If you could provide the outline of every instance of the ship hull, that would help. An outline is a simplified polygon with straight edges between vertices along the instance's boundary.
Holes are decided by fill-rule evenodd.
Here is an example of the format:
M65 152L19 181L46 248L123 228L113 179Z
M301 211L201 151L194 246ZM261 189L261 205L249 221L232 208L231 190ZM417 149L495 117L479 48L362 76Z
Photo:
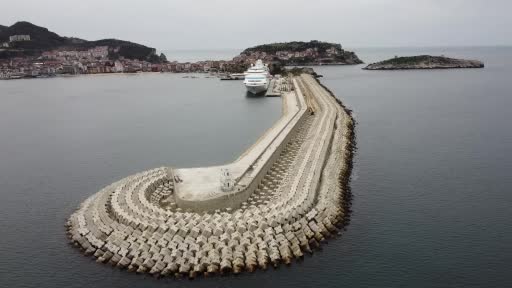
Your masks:
M246 85L246 87L247 91L253 94L259 94L264 92L268 89L268 85L258 85L252 86Z
M270 80L270 76L268 67L263 64L262 60L257 60L255 65L253 65L244 73L245 77L244 83L248 92L254 94L261 94L268 90Z

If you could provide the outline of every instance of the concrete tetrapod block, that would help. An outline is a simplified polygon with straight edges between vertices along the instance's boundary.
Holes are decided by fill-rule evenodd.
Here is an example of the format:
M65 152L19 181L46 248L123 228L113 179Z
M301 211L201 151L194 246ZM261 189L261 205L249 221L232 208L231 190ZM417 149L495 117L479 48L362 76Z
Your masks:
M257 144L238 160L240 164L256 150L269 154L268 165L256 166L258 174L251 175L251 180L234 177L254 189L242 199L223 201L231 206L217 207L204 214L172 200L178 194L184 175L165 167L146 171L115 182L87 199L70 218L67 224L67 232L72 242L83 249L86 254L93 254L99 262L106 262L138 272L164 276L177 274L193 277L202 273L208 274L231 271L237 274L244 270L252 271L257 268L265 269L269 264L290 263L291 259L302 257L304 251L309 252L334 233L345 216L343 209L343 190L347 183L339 181L341 173L347 173L346 164L352 154L346 150L354 132L347 133L350 116L327 91L309 76L301 76L289 82L294 87L293 92L283 94L284 110L289 112L272 128L279 127L283 133L278 133L271 129L268 133L279 145L269 145L268 153ZM314 116L306 113L307 109L315 110ZM258 143L265 142L267 138L263 137ZM196 180L186 179L185 183Z

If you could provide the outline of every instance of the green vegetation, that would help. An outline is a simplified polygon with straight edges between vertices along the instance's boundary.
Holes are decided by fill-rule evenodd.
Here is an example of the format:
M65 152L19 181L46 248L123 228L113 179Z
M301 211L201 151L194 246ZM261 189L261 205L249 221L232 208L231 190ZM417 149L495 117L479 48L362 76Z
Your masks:
M426 55L419 55L421 56L402 57L398 57L380 62L378 63L386 65L386 64L403 65L412 64L412 65L420 63L430 62L434 62L443 64L447 64L451 63L454 59L443 57L432 56Z
M23 22L18 22L9 27L0 31L0 42L9 42L9 36L16 35L30 35L32 41L26 41L11 43L11 48L18 49L24 49L36 50L49 49L63 45L67 45L68 39L60 36L55 33L51 32L47 29L42 27L37 26L28 22L21 21Z
M441 56L419 55L420 56L401 57L397 57L376 63L371 64L362 69L371 70L387 70L410 69L438 69L461 68L483 68L484 64L480 61L472 60L457 59Z
M274 54L279 51L283 51L298 52L304 51L310 48L315 49L316 48L319 53L325 53L329 49L334 47L337 51L343 51L342 46L339 44L317 41L318 40L313 40L308 42L297 41L280 43L276 43L260 45L253 47L247 49L242 52L246 54L254 52L264 52Z
M166 60L165 55L158 56L155 49L140 44L114 39L106 39L94 41L89 41L77 38L62 37L46 28L38 26L28 22L18 22L11 26L4 28L0 27L0 43L9 41L9 36L16 35L30 35L31 40L11 43L9 49L0 52L0 59L4 58L30 56L38 56L44 51L61 48L68 48L78 50L83 50L99 46L107 46L112 48L109 57L115 59L122 57L129 59L133 59L144 60L153 63L160 63ZM114 52L114 48L119 48L119 52Z
M165 54L163 53L161 53L159 57L159 61L163 63L168 61Z
M255 53L266 53L265 60L268 61L280 61L282 66L305 66L312 65L335 64L358 64L363 63L357 56L355 53L343 50L340 44L317 41L316 39L308 42L302 42L298 41L260 45L246 49L240 54L246 56L250 56Z

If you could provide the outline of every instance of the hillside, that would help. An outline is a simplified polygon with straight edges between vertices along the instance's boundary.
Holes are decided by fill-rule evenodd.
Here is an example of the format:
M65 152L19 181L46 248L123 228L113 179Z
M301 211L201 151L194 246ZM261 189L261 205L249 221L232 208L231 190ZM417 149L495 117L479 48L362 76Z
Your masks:
M32 41L23 41L17 42L11 45L12 48L21 49L38 49L42 50L55 48L67 44L68 42L67 38L59 36L59 35L50 31L46 28L40 27L27 22L18 22L7 28L3 30L0 34L0 42L9 42L9 36L16 35L30 35Z
M397 70L420 69L444 69L467 68L483 68L484 64L480 61L474 60L457 59L441 56L419 55L421 56L403 57L397 57L376 63L373 63L362 69L369 70Z
M248 48L242 52L244 53L248 53L257 51L262 52L271 53L275 53L279 51L284 51L299 52L304 51L310 48L314 49L316 48L320 52L324 52L329 49L333 47L338 50L343 50L340 44L331 43L312 40L312 41L308 42L304 42L296 41L291 42L275 43L260 45L254 47Z
M113 39L106 39L94 41L89 41L77 38L63 37L43 27L38 26L28 22L21 21L16 23L9 27L0 27L0 43L9 42L9 37L13 35L30 35L30 41L24 41L10 42L9 47L0 52L0 58L21 57L37 56L45 51L57 49L78 50L83 50L98 46L109 46L109 57L115 59L121 56L130 59L134 59L143 60L154 63L162 61L156 54L156 49L139 44L121 40Z
M344 50L340 44L311 40L313 41L305 42L298 41L260 45L246 49L241 53L241 57L258 58L264 58L267 60L279 61L284 65L325 65L329 64L346 65L360 64L363 63L354 52Z

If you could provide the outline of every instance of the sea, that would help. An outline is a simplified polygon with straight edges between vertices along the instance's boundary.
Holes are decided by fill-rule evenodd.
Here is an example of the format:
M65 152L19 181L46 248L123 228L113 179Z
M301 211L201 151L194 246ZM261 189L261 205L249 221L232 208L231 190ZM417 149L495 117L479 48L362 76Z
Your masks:
M168 278L159 279L132 273L95 262L68 244L64 224L69 216L83 200L112 182L141 171L162 166L191 167L221 164L234 160L281 116L280 98L249 97L240 81L220 81L205 74L186 75L153 73L130 75L103 75L0 81L0 287L330 287L512 287L512 112L512 47L391 47L389 48L352 48L366 63L403 55L431 54L483 60L485 69L409 71L364 71L363 66L314 66L322 81L352 111L356 121L357 148L351 182L352 201L350 223L341 234L312 255L290 265L264 271L191 280ZM204 51L166 52L168 59L196 61L224 56L230 52Z
M174 49L164 50L160 53L164 53L169 61L177 61L181 63L190 62L195 62L209 60L230 60L234 57L240 54L244 49L232 49L220 49L210 50L198 49L194 50L178 49Z

